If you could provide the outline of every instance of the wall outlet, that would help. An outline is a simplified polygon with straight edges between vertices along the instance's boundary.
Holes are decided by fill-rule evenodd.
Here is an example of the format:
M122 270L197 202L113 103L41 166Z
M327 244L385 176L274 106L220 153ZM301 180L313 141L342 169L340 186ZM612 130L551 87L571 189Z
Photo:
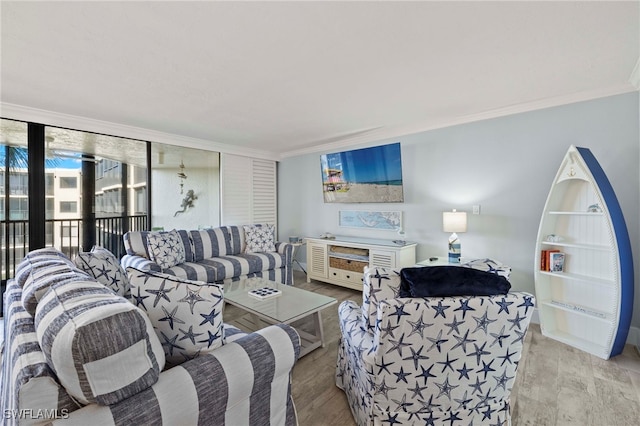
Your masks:
M480 213L480 205L473 205L473 214L475 215L479 215Z

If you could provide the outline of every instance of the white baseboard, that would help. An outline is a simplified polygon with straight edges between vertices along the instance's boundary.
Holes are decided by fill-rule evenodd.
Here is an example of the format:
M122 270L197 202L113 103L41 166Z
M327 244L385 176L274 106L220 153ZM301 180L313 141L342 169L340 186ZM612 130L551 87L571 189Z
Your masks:
M540 324L539 313L539 312L538 308L534 308L534 311L531 319L531 323Z
M631 326L630 328L626 343L629 344L634 345L638 348L640 349L640 328Z

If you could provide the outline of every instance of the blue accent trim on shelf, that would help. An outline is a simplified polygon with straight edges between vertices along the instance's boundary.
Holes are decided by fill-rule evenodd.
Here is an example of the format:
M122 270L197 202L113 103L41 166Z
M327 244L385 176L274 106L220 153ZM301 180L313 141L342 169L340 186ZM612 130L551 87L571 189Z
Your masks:
M598 162L590 150L586 148L576 147L590 171L603 197L611 218L612 224L618 247L621 286L620 305L620 314L617 331L611 351L610 356L615 356L621 353L625 345L629 330L633 311L634 289L634 275L632 250L627 228L622 211L614 191L606 175Z

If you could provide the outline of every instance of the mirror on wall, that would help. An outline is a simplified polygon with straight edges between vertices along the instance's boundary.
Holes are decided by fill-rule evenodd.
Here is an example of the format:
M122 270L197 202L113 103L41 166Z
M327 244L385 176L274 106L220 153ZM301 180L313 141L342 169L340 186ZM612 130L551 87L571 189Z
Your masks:
M152 214L151 219L152 229L201 229L219 226L220 220L219 183L220 167L220 156L218 152L176 146L172 145L153 143L151 147Z

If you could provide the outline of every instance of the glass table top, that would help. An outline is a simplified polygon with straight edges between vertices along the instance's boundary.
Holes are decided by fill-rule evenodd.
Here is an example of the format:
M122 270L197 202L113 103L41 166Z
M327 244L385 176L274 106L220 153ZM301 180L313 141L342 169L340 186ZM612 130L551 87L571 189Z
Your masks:
M248 311L270 319L275 322L288 323L312 314L336 303L336 299L309 291L271 281L265 278L254 277L241 280L224 285L224 297L227 302ZM280 290L282 294L262 300L248 294L249 290L268 287Z

